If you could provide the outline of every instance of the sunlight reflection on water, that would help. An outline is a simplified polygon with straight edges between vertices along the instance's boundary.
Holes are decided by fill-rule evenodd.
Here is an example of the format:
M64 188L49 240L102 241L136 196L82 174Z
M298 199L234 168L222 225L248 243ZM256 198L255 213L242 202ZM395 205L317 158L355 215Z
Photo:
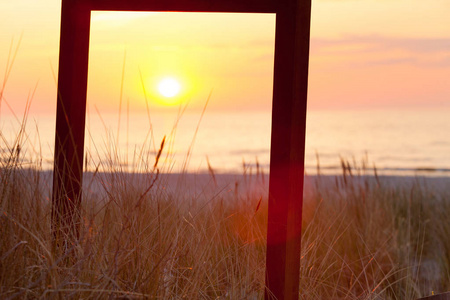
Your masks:
M126 116L121 117L118 147L114 146L117 140L118 115L90 115L87 122L86 148L89 160L89 168L93 168L101 160L105 158L105 153L117 150L122 164L131 163L135 159L146 160L150 164L154 163L154 154L158 149L164 134L168 138L163 155L166 171L181 172L190 146L192 149L187 169L191 172L207 171L206 156L215 171L221 173L242 173L244 164L255 171L256 163L268 174L271 124L270 113L225 113L207 112L201 123L193 145L194 134L201 115L199 112L183 114L175 128L176 114L158 113L151 115L152 132L147 115L133 115L127 123ZM322 172L332 174L341 172L341 158L361 166L363 159L370 168L375 164L380 173L399 175L411 175L419 173L425 175L450 176L450 122L448 118L449 112L444 110L406 111L308 111L305 170L312 175L316 173L316 152L319 157ZM24 147L25 153L36 161L39 157L43 157L43 168L51 169L54 138L54 118L39 116L30 116L27 126L27 140ZM2 133L11 145L18 132L18 122L11 117L2 116L1 123Z

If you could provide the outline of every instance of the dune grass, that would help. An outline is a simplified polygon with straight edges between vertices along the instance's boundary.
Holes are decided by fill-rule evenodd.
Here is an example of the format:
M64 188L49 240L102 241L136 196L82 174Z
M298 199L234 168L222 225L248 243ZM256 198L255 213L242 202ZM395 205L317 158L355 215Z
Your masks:
M209 165L210 177L197 189L192 189L186 174L178 176L175 185L170 185L170 175L158 170L171 170L157 165L165 151L163 142L151 158L138 153L134 170L124 168L114 144L106 146L111 149L99 171L98 167L86 173L83 193L81 237L68 253L58 256L51 252L50 213L51 174L43 170L39 160L26 164L22 149L27 140L23 125L12 144L2 135L0 177L0 298L5 299L67 299L103 299L108 298L135 299L262 299L264 291L265 247L267 216L267 179L259 169L252 171L244 167L243 174L227 185L219 186L216 180L218 176ZM370 174L364 162L360 166L343 161L342 175L326 176L320 174L306 177L303 217L300 299L410 299L450 290L450 226L447 213L450 209L449 195L444 189L434 190L418 179L412 179L401 185L394 185L391 178ZM75 258L73 264L65 263L68 254Z

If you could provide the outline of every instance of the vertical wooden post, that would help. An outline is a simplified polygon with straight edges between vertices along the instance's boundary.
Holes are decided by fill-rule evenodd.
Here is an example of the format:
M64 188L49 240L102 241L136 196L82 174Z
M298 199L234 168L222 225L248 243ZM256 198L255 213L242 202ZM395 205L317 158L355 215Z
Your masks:
M81 197L82 169L84 146L87 82L89 46L90 16L90 9L83 6L82 1L72 0L62 0L60 52L58 83L57 108L55 143L52 206L52 226L53 246L55 250L65 253L79 236L79 228L80 218L79 214Z
M302 214L306 117L310 29L311 0L289 0L284 3L277 13L276 23L274 77L272 120L271 161L269 191L268 226L266 267L266 299L298 299Z

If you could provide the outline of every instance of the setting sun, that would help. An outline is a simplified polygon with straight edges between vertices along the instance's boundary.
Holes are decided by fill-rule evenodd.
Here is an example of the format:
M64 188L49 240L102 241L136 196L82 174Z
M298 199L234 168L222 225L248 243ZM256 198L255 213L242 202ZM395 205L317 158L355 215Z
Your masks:
M172 78L166 78L162 80L161 80L158 85L158 90L161 95L167 98L171 98L179 94L181 87L178 81Z

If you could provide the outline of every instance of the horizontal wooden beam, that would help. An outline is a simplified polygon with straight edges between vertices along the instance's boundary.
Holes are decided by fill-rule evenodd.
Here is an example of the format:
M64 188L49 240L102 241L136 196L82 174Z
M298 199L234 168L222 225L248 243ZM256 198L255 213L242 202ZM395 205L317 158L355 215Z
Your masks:
M156 0L135 0L131 1L127 0L79 0L80 2L84 2L85 6L91 10L106 11L163 11L186 12L219 12L242 13L276 13L280 5L286 1L264 0L188 0L184 1L174 0Z

